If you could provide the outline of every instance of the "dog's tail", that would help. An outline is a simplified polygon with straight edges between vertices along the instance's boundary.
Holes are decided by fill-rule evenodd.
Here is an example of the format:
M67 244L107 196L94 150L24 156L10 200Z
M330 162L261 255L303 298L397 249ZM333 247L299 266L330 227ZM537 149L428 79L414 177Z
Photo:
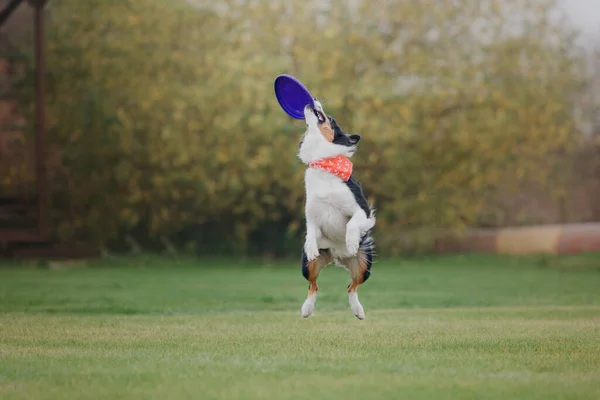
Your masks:
M368 230L362 237L359 246L359 254L364 264L363 283L368 279L371 273L371 267L373 263L375 256L375 247L374 240L372 236L372 230Z
M368 224L368 228L361 238L360 242L359 247L365 254L370 254L371 256L375 256L375 247L374 240L372 236L375 227L376 221L376 217L375 213L376 211L373 205L369 204Z

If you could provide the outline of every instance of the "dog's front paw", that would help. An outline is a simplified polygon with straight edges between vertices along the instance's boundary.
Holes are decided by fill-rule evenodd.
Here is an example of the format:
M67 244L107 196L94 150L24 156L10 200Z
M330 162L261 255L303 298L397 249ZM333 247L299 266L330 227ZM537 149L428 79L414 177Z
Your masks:
M310 262L316 259L319 255L319 249L317 244L316 241L314 242L306 242L304 248L304 250L306 254L308 262Z
M375 217L370 217L372 218L367 219L365 223L361 226L360 227L360 235L361 237L375 226L376 221Z

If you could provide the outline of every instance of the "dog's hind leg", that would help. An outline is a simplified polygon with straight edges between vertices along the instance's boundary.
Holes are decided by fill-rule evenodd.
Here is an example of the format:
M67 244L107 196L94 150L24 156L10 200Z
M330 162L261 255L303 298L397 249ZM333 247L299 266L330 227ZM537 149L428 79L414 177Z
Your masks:
M305 318L311 315L314 310L318 290L317 279L319 274L322 269L332 262L332 258L329 250L319 250L319 256L315 259L309 262L306 253L303 248L302 253L302 274L309 283L308 295L301 309L302 316Z
M358 319L363 320L365 317L364 310L359 300L357 292L358 287L362 284L369 278L372 261L372 250L369 236L368 235L361 245L356 256L346 258L339 260L339 263L350 272L351 278L351 282L347 288L350 307L353 313Z

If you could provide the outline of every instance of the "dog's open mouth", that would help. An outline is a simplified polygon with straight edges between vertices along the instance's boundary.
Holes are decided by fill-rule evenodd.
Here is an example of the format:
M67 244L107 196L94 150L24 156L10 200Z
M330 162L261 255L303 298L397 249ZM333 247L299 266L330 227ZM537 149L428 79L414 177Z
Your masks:
M318 123L321 124L326 122L326 118L325 114L321 111L313 107L313 111L318 120Z

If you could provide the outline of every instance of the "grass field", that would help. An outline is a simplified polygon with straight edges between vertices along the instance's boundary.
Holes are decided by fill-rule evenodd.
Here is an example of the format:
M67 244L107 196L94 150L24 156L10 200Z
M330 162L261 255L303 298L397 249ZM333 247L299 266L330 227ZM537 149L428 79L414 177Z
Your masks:
M457 257L382 261L374 265L370 280L358 290L368 318L359 322L348 308L346 292L347 272L332 266L322 272L316 314L305 320L298 315L308 287L295 263L254 264L249 262L176 260L148 258L93 263L84 268L60 269L7 265L0 267L0 399L474 399L600 399L600 260L599 256L555 258Z

